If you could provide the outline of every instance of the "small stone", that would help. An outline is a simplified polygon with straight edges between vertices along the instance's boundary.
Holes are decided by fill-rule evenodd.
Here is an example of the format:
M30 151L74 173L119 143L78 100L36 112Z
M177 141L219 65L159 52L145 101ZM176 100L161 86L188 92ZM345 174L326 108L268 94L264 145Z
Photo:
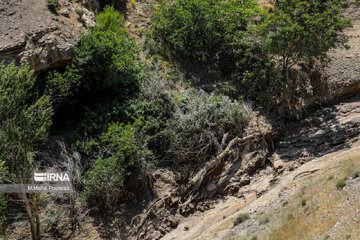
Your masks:
M217 187L214 183L210 183L210 184L206 186L206 190L209 192L211 192L216 191Z
M179 224L180 220L178 216L170 216L168 219L169 224L171 227L175 227Z
M66 17L69 17L70 15L70 11L67 9L65 9L65 10L61 12L61 16L62 15Z
M171 200L171 206L177 205L176 204L179 202L179 198L177 197L173 198Z
M204 206L197 206L197 210L202 212L206 211L205 210Z
M351 123L354 124L360 124L360 117L355 117L351 119Z

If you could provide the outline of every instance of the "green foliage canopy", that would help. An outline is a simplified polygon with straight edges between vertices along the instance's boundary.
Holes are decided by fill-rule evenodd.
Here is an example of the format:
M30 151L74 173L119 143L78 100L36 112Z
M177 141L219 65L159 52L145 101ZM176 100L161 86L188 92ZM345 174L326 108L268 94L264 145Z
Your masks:
M36 79L27 65L16 66L14 62L6 66L2 62L0 65L0 184L5 180L16 183L27 182L31 175L35 164L30 157L30 152L35 151L37 147L47 139L49 129L52 123L51 119L53 112L49 96L44 95L39 98L35 95L34 86ZM5 212L7 202L5 195L0 195L0 226L0 233L5 221Z
M209 60L218 57L222 58L233 57L233 49L237 38L241 38L245 33L251 23L251 18L263 14L263 13L253 0L247 0L243 1L237 0L229 0L225 1L219 0L196 0L192 1L182 0L177 0L173 1L162 1L154 16L152 23L155 38L160 41L172 51L184 58L201 59L205 59Z
M48 131L52 123L51 119L53 112L49 96L44 95L37 99L33 91L35 80L33 73L26 64L19 67L12 63L7 66L0 64L0 159L5 160L6 164L12 174L20 172L24 162L24 152L33 150L47 139Z
M329 49L334 48L340 45L344 46L347 41L347 37L340 34L344 29L351 26L350 20L342 18L340 14L340 7L341 1L337 0L328 1L322 0L313 0L309 1L295 0L277 0L275 3L276 9L271 13L269 13L267 19L260 29L264 37L266 48L270 54L281 57L280 64L285 72L299 62L312 63L315 59L324 60Z
M101 137L104 150L99 156L99 159L92 163L91 169L86 174L84 194L88 201L97 201L99 200L109 208L123 197L127 197L127 187L132 186L134 187L145 178L149 165L146 160L152 155L146 146L146 139L144 136L146 125L141 119L137 119L132 123L127 124L119 123L110 124L108 129Z
M115 98L120 102L136 96L139 90L139 79L138 74L139 70L139 66L137 62L137 55L139 48L132 37L128 36L127 32L123 26L123 17L112 7L106 7L103 12L97 14L97 22L95 28L91 29L89 34L82 36L78 45L74 47L74 57L73 64L67 67L66 71L62 73L54 72L48 75L46 92L51 95L53 100L57 103L64 102L72 103L79 102L84 105L90 102L92 103L97 102L101 99L111 100Z

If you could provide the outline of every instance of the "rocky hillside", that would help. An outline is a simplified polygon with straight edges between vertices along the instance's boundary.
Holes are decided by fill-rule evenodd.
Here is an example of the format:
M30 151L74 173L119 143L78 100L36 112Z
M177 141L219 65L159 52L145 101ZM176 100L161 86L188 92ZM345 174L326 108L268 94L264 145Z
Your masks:
M5 0L0 2L0 61L8 62L15 60L18 62L27 62L39 73L51 69L65 66L72 58L72 48L76 43L81 32L85 31L87 27L94 25L95 15L90 9L95 10L98 4L87 1L80 3L73 1L59 1L59 6L54 10L49 9L46 0Z
M354 174L358 167L360 127L360 59L360 22L359 7L351 5L341 14L353 20L353 27L342 33L348 36L350 49L340 48L329 52L331 61L326 67L316 66L303 72L289 83L287 108L299 119L272 116L248 103L236 102L244 113L246 124L236 136L232 134L232 129L215 137L217 130L200 132L197 141L209 141L199 147L196 143L167 150L151 159L151 169L143 181L130 186L137 190L129 191L124 187L124 194L117 196L114 204L107 204L105 209L99 196L87 204L77 201L76 224L67 217L65 198L43 199L43 222L46 228L42 233L43 239L163 239L167 240L220 239L290 239L295 236L299 239L325 239L357 238L358 231L349 229L347 225L357 225L359 200L358 196L359 178ZM149 29L154 7L157 3L151 0L127 1L120 11L124 14L124 26L142 48L140 58L149 65L143 71L142 93L132 94L141 97L106 108L109 102L116 102L116 98L109 100L99 89L111 90L114 86L99 88L106 81L104 76L94 76L100 83L87 95L89 78L99 73L94 67L119 56L127 56L125 52L100 58L101 62L90 62L79 70L85 76L77 76L84 84L81 94L89 99L63 103L83 103L87 110L83 115L89 118L73 131L51 136L39 154L40 162L55 163L55 157L59 166L66 160L86 162L80 169L88 172L93 163L112 154L109 147L93 139L104 139L104 133L88 137L87 132L79 133L81 128L100 131L96 125L105 126L123 117L123 107L129 104L129 112L134 109L143 114L148 111L163 121L154 128L156 134L160 130L168 135L156 135L153 148L160 149L171 141L159 141L174 133L171 123L185 119L192 119L188 112L194 115L212 101L220 101L223 95L214 98L201 90L199 96L186 91L192 77L172 58L158 61L149 52L145 31ZM0 61L7 63L12 61L29 63L37 74L64 67L73 59L72 48L79 42L79 37L87 28L95 25L95 14L100 2L90 0L74 1L60 0L57 6L49 6L46 0L5 0L0 3ZM17 210L8 229L9 239L25 239L31 237L24 209ZM105 44L107 27L93 32L103 38L91 46L101 49L121 49L123 42L118 45ZM112 68L115 64L100 67L112 80L126 79L122 75L117 79ZM187 105L194 97L199 97L198 107L174 110L176 105ZM94 60L86 54L89 41L84 43L80 62ZM225 82L218 81L204 84L199 88L216 88ZM85 106L87 100L100 101L105 99L104 104ZM82 134L86 136L83 142L71 142L66 139L78 138ZM134 141L145 146L145 134ZM174 159L162 158L171 151L176 153ZM113 95L117 96L125 92L122 85ZM208 75L202 74L203 69L195 69L204 80ZM133 130L138 126L128 123L126 130ZM261 6L272 7L269 1L261 1ZM63 80L74 72L66 73L57 78ZM119 28L109 36L116 36L123 30ZM203 116L196 115L197 122L203 120ZM77 144L83 149L70 149ZM105 151L93 152L93 147ZM117 200L125 197L128 201L121 202ZM90 175L83 172L83 180ZM61 213L55 220L54 212ZM116 66L122 66L121 57ZM212 99L203 104L202 99ZM122 141L120 136L114 146ZM109 51L98 54L102 57ZM119 130L126 125L119 125Z
M282 224L281 219L292 211L295 216L300 218L290 223L295 225L304 220L298 210L303 210L306 204L301 208L301 198L305 193L299 197L299 192L304 185L307 189L306 201L315 200L319 190L325 196L315 201L326 201L326 190L334 194L333 198L337 198L337 194L347 194L336 190L336 181L344 177L347 173L349 177L360 166L359 162L360 110L360 94L353 97L339 102L332 107L319 109L302 121L289 123L284 134L275 145L275 149L270 158L273 165L258 170L247 186L240 187L230 196L218 201L209 212L195 214L185 220L174 230L162 239L222 239L253 239L250 237L256 236L260 239L292 239L294 233L299 234L299 239L303 239L307 236L316 236L320 237L327 232L331 235L333 225L336 221L346 217L346 213L338 209L335 218L332 211L338 207L328 209L328 213L333 219L319 230L315 230L307 235L305 230L306 224L302 225L292 234L286 235L286 225L282 230L284 235L278 238L269 238L271 232L276 230ZM347 190L354 199L342 202L342 206L350 211L356 211L350 204L358 204L359 191ZM233 228L234 222L241 213L250 213L251 220L245 221ZM336 234L340 234L345 228L339 226ZM314 175L323 179L319 182L310 176ZM322 189L323 180L327 185L328 189ZM291 210L284 207L287 203L291 203ZM353 232L350 239L356 239L357 234ZM325 214L324 212L318 213L314 209L312 214ZM319 184L313 188L312 183ZM260 222L266 218L266 223ZM300 235L302 231L306 235ZM357 179L354 184L358 183Z

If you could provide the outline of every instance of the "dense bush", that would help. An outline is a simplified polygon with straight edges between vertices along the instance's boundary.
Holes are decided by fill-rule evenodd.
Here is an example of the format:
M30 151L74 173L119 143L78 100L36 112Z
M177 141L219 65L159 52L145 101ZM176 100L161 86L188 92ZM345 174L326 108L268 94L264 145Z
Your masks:
M173 157L176 157L176 161L180 162L195 159L202 160L207 158L209 154L215 154L219 147L223 137L227 133L233 136L240 136L251 116L250 108L244 104L231 100L225 96L210 94L203 92L190 92L182 96L179 109L176 113L172 128L173 130L170 152Z
M103 11L96 16L96 22L95 31L109 31L123 35L124 34L126 34L126 30L123 26L124 21L124 17L112 7L106 6Z
M127 197L128 193L127 188L132 187L133 191L141 184L147 181L147 172L150 166L148 160L151 154L147 148L145 135L144 131L146 127L146 123L137 118L132 124L115 123L111 124L108 129L101 137L103 151L99 152L98 159L91 165L91 169L86 174L84 195L89 202L94 202L101 203L110 208L121 199Z
M269 14L266 21L260 28L265 36L266 48L270 53L280 57L280 64L283 70L287 71L293 66L299 62L311 63L317 59L323 60L329 49L337 47L339 45L345 45L347 38L343 35L341 35L341 31L347 27L351 26L350 20L342 18L340 14L340 0L331 1L317 0L306 1L296 0L277 0L275 3L275 10Z
M165 153L170 143L170 138L168 128L168 122L173 119L175 110L175 106L172 100L167 94L162 94L155 99L146 99L137 101L131 104L127 109L127 116L135 118L143 118L147 123L146 131L149 137L148 142L149 149L153 151L157 155L163 156Z
M62 103L62 105L77 103L83 106L88 106L105 100L110 101L116 98L119 103L135 96L139 90L139 66L137 62L137 55L139 48L136 44L134 39L129 36L123 26L123 17L112 7L106 7L103 12L97 15L97 19L96 26L90 30L90 33L82 36L78 44L74 49L74 57L72 65L67 67L65 72L61 73L55 72L49 74L47 81L46 91L57 104Z
M125 100L135 95L138 90L138 85L136 56L138 49L133 39L110 31L93 31L91 34L83 36L78 46L74 49L75 55L74 65L83 72L83 79L81 83L81 86L84 91L88 91L88 97L115 97L115 96L122 100Z
M239 43L238 44L239 48L235 51L237 62L236 68L233 72L233 78L237 84L237 87L241 89L250 99L254 100L262 106L267 107L274 101L274 96L277 96L283 80L279 71L277 70L275 62L267 54L265 45L261 39L250 37L245 37L242 39L238 39Z
M49 95L55 107L63 105L67 103L67 99L75 93L76 89L80 84L80 80L82 76L80 75L79 71L76 67L72 65L73 66L67 66L65 73L60 73L57 71L49 72L47 79L45 93Z
M234 226L238 225L244 222L249 219L250 219L250 214L248 213L243 213L239 214L237 218L236 218L234 222Z
M324 60L329 49L339 46L344 46L347 38L340 34L342 30L350 25L349 20L343 19L339 13L340 5L340 0L331 1L317 0L306 1L296 0L278 0L274 2L275 8L268 12L259 8L255 1L251 0L242 1L238 0L218 0L214 1L202 0L190 1L176 0L174 1L162 1L154 16L152 23L152 31L148 36L147 42L151 47L152 53L167 55L169 53L192 61L197 60L214 63L212 67L218 66L223 71L232 73L238 89L249 97L266 106L271 105L278 98L285 96L284 92L291 76L289 74L293 66L300 63L311 64L317 60ZM161 42L161 47L157 46L157 42Z
M247 30L251 21L251 18L262 13L253 0L239 1L241 0L229 0L225 1L219 0L212 1L204 0L195 0L193 1L179 0L173 1L163 1L154 16L152 23L155 38L160 41L173 52L185 58L212 60L215 57L222 61L233 58L233 46L237 38L241 38Z

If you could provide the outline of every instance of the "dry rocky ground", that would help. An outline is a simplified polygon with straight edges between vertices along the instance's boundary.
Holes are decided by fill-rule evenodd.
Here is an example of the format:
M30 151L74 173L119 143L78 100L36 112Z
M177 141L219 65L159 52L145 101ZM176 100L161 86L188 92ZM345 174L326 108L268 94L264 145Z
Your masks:
M53 68L65 66L72 58L72 48L76 43L81 32L85 31L86 27L94 25L95 15L90 9L97 6L89 0L80 2L61 0L59 2L59 6L55 12L49 10L47 5L46 0L2 0L0 4L0 61L8 62L15 60L18 62L24 62L28 63L39 73ZM81 16L77 13L80 9L83 13Z
M251 177L250 184L239 189L234 195L218 201L211 210L202 214L196 214L186 219L174 230L162 239L212 239L217 235L221 235L222 231L231 231L231 239L246 239L253 235L261 236L261 232L269 229L265 226L253 223L258 221L256 213L260 211L266 215L267 209L272 209L281 206L284 201L300 203L302 201L292 198L299 187L293 187L301 184L303 180L302 176L315 173L321 175L329 169L335 168L331 174L341 175L342 168L336 166L344 161L344 166L350 165L346 162L347 158L352 158L352 163L360 165L360 149L356 147L359 143L360 125L360 94L342 101L330 108L322 108L300 122L290 123L284 137L275 145L275 150L270 158L274 165L264 168ZM231 229L236 218L241 212L250 212L252 219L236 228ZM270 217L272 221L279 218L281 214ZM267 232L258 239L265 239ZM331 190L335 189L335 182L331 186ZM360 192L354 191L355 198ZM347 215L340 211L338 215ZM333 214L329 208L329 215ZM277 239L288 239L286 238L273 238Z

